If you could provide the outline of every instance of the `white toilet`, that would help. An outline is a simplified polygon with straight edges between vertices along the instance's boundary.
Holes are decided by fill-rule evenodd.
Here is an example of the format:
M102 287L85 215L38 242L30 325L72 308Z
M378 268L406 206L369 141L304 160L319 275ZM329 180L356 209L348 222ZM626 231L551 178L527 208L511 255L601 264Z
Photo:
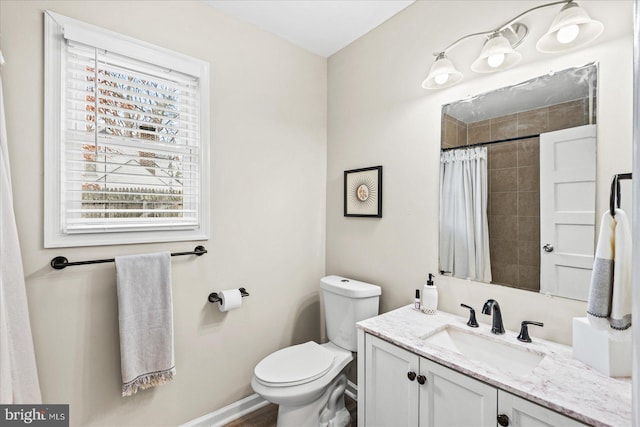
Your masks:
M322 278L320 282L324 302L325 320L329 342L325 344L319 344L311 341L279 350L266 357L255 367L252 382L253 390L267 400L279 405L277 424L280 427L327 426L344 427L350 425L350 416L344 405L344 393L347 383L346 368L352 360L352 352L357 351L357 339L355 322L378 315L380 290L378 286L333 275Z

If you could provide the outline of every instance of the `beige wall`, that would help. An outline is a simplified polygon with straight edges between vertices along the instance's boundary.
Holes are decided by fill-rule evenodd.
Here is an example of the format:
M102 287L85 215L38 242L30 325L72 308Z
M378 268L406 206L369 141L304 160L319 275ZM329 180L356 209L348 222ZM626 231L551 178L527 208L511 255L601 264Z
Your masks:
M26 277L35 348L44 400L49 403L70 403L71 425L178 425L252 394L250 383L253 367L262 357L283 346L320 337L319 279L325 272L326 105L326 60L249 25L241 23L198 1L69 1L1 1L0 10L1 49L7 62L2 70L17 221ZM203 243L210 252L200 258L178 257L172 261L177 375L171 383L127 398L120 397L120 370L114 264L76 267L54 272L49 266L50 258L61 254L75 261L159 250L190 251L197 242L43 250L43 10L47 9L208 61L211 66L211 239ZM245 286L251 294L241 309L224 314L205 300L212 290Z
M328 80L327 271L381 284L382 288L381 309L387 311L412 302L415 289L421 287L429 272L435 273L438 269L439 165L441 105L511 84L515 84L546 73L595 61L599 61L597 212L604 212L607 203L609 179L612 174L631 171L632 73L632 48L631 23L605 23L607 31L601 42L584 49L562 55L526 55L523 63L510 70L490 75L475 75L467 69L482 42L470 42L450 54L459 58L469 57L465 68L459 65L466 78L461 84L441 91L426 91L419 86L432 61L431 54L464 34L479 30L479 22L496 22L495 9L482 2L419 1L329 59ZM504 287L439 276L435 279L440 293L440 309L464 315L459 303L467 303L479 310L486 299L495 298L501 303L506 328L517 331L521 320L545 321L545 328L536 328L534 335L565 343L571 343L571 317L584 315L586 303ZM383 219L357 219L342 217L343 170L379 164L383 165ZM501 9L513 10L513 15L540 2L498 2ZM546 20L528 19L532 33L546 30ZM588 2L611 7L626 7L631 18L631 2ZM521 47L534 52L536 34ZM604 37L615 32L624 27L624 33L608 40ZM489 322L489 316L478 315L481 322Z

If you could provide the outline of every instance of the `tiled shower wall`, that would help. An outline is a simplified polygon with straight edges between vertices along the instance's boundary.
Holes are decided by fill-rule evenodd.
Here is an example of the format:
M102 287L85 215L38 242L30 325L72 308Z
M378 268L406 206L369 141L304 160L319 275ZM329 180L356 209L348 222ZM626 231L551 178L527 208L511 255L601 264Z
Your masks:
M540 262L539 161L539 137L488 145L489 192L488 209L492 282L535 291L540 290ZM538 134L587 124L595 122L595 111L590 111L589 99L578 100L468 124L447 115L443 116L442 137L442 148L453 148L481 142L488 142L511 138ZM595 101L590 105L597 105Z
M525 289L539 291L540 286L539 271L540 262L539 241L540 231L539 196L539 137L488 146L489 193L488 208L490 252L492 276L492 282Z

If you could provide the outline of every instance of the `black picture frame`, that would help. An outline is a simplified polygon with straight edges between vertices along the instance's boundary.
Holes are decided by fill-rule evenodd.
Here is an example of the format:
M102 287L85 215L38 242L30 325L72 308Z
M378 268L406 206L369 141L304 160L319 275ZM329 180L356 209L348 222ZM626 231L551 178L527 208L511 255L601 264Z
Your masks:
M344 192L343 205L345 217L359 217L382 218L382 166L369 167L344 171Z

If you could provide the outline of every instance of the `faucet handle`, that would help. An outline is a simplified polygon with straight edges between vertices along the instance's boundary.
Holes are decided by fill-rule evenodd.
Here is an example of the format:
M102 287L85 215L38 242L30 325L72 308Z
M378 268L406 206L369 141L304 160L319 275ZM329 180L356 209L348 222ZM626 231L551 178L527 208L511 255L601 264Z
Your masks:
M529 321L522 321L521 324L521 329L519 334L517 338L520 341L524 342L531 343L532 341L529 335L528 329L528 325L533 325L542 327L545 325L541 322Z
M471 327L475 328L479 326L477 321L476 318L475 311L472 307L465 304L460 304L460 306L466 308L470 310L469 320L466 324L470 327Z

